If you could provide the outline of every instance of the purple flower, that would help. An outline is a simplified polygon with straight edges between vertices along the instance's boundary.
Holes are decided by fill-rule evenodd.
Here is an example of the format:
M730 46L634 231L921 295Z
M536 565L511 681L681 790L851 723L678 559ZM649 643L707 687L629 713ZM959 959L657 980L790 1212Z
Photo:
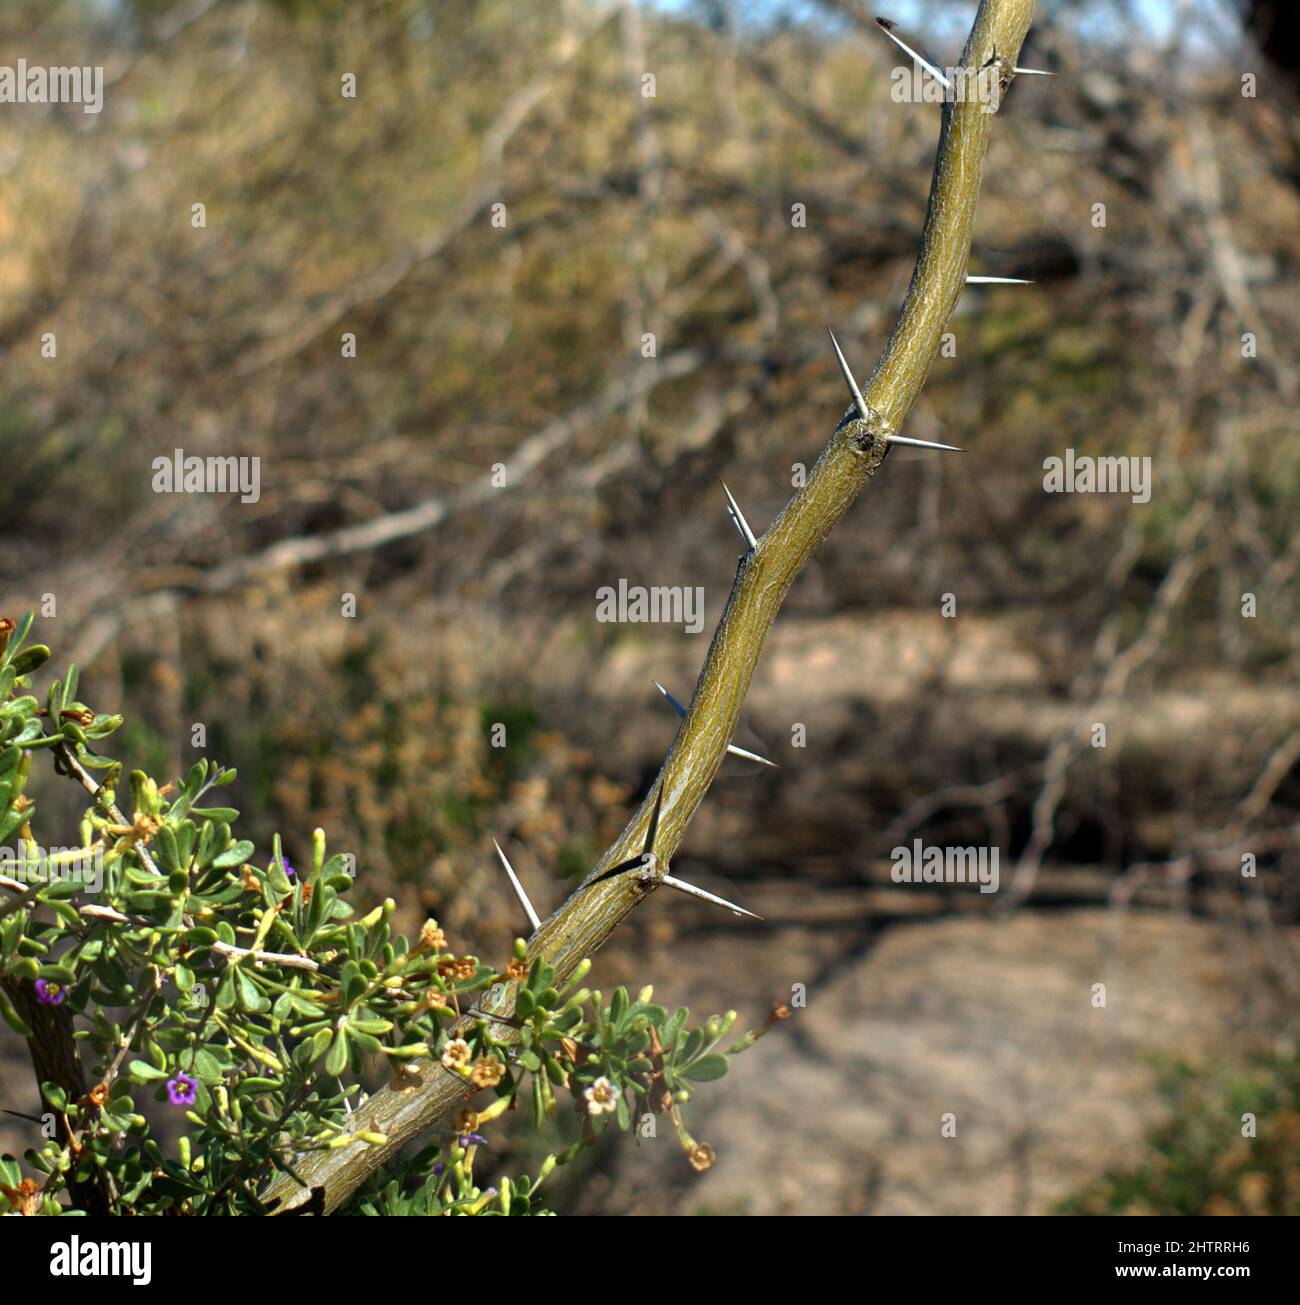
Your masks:
M482 1135L475 1133L469 1133L458 1138L458 1144L465 1149L472 1145L486 1145L487 1139Z
M56 982L48 981L44 979L36 979L34 984L37 993L38 1001L43 1004L56 1005L60 1004L65 1000L67 993L65 988Z
M197 1094L198 1081L187 1074L179 1072L166 1083L170 1103L174 1106L186 1106L194 1104Z
M287 877L292 878L296 877L296 872L294 868L287 857L282 854L281 859L282 868Z

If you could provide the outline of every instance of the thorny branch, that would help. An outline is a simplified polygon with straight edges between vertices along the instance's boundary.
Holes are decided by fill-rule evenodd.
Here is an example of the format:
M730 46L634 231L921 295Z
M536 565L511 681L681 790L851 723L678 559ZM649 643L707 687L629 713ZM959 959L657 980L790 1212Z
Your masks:
M865 390L867 420L851 407L836 428L807 481L739 563L734 583L681 726L657 779L634 817L579 887L530 937L528 955L545 957L562 980L605 941L625 917L659 885L725 755L766 637L793 581L886 458L889 438L902 428L920 392L964 286L985 155L996 114L972 98L945 105L920 253L897 323ZM381 1132L389 1139L383 1147L363 1143L306 1157L300 1171L326 1214L338 1207L384 1163L466 1097L472 1088L435 1062L417 1064L418 1086L384 1087L358 1110L359 1129ZM1033 0L982 0L961 59L966 68L994 67L1005 91L1032 17ZM608 875L609 868L630 862L641 852L656 806L662 801L653 873ZM313 1198L291 1178L281 1175L269 1187L264 1198L290 1208ZM514 996L509 990L494 1012L508 1015Z

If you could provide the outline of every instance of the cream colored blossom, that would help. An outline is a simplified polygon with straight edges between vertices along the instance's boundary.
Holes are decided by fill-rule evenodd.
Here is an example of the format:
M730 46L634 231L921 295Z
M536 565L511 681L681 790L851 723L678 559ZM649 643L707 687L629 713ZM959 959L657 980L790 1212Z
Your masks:
M495 1086L500 1083L504 1075L505 1065L499 1058L494 1055L481 1056L475 1063L471 1073L471 1079L476 1086L482 1088Z
M468 1043L464 1039L456 1038L448 1041L440 1057L443 1067L453 1072L459 1072L469 1061L471 1050Z
M617 1089L605 1076L598 1078L582 1093L587 1103L587 1113L593 1116L616 1111L619 1095Z
M712 1147L706 1143L695 1143L688 1152L688 1161L697 1172L702 1172L710 1168L716 1159L716 1155Z

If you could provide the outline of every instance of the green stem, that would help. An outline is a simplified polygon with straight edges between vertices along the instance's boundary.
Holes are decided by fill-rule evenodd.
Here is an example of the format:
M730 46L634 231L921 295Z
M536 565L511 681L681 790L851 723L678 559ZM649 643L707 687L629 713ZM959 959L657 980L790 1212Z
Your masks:
M996 112L993 106L972 98L945 105L919 257L899 317L864 394L872 417L864 421L851 406L831 436L810 477L741 562L686 715L656 781L627 826L575 892L539 928L528 942L528 958L543 957L555 968L560 983L599 948L631 911L656 889L723 760L766 638L791 584L885 460L888 434L900 432L923 386L964 285L985 156ZM382 1165L471 1094L465 1083L430 1060L413 1066L425 1079L417 1089L382 1088L358 1112L367 1126L390 1137L387 1147L356 1146L308 1159L301 1168L311 1187L323 1187L325 1212L335 1210ZM979 69L998 58L1005 90L1033 15L1033 0L982 0L962 56L963 67ZM605 871L641 854L660 786L663 796L655 848L657 868L647 880L632 871L603 879ZM270 1184L265 1199L296 1205L309 1195L281 1175Z

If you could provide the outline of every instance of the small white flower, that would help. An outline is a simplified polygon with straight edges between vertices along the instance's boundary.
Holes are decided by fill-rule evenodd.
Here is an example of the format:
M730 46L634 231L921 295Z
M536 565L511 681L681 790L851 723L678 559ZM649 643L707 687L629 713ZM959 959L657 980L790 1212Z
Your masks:
M443 1067L452 1072L459 1072L467 1065L471 1052L469 1045L464 1039L456 1038L448 1041L440 1057Z
M605 1076L598 1078L582 1093L587 1103L587 1113L593 1116L616 1110L619 1096L617 1089Z

